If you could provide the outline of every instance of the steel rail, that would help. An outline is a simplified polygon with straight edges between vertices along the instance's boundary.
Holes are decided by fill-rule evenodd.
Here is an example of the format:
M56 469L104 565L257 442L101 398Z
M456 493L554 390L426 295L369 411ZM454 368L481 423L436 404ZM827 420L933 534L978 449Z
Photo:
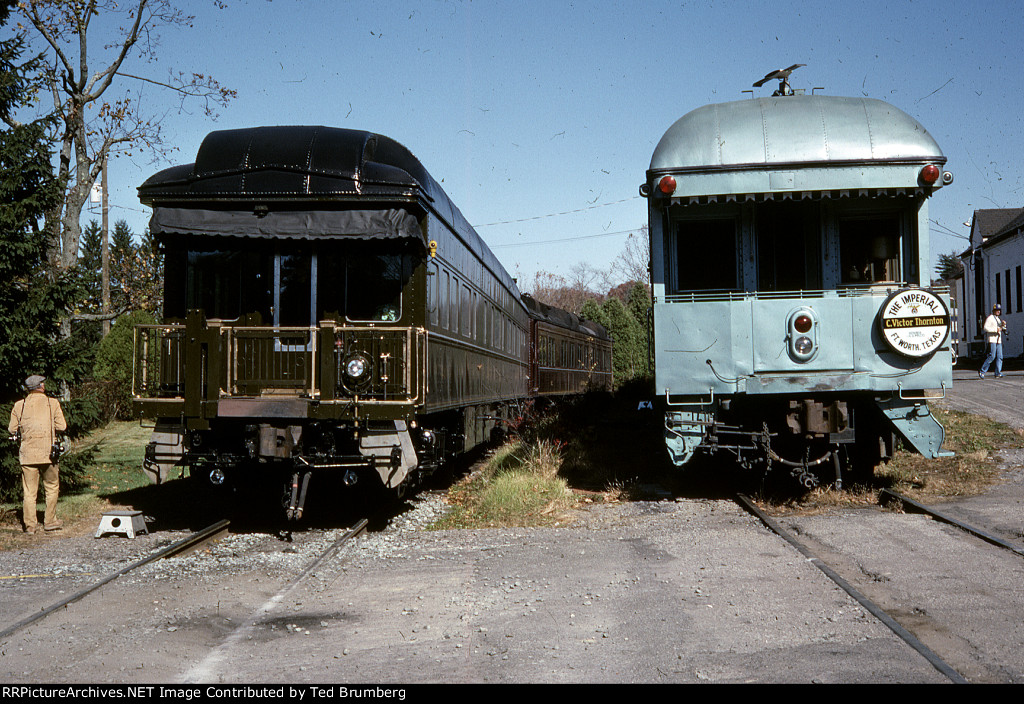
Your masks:
M909 508L916 512L925 514L937 520L954 526L982 540L1020 555L1024 557L1024 549L1019 548L1004 540L936 510L898 493L884 488L880 493L880 498L901 502L905 508Z
M365 531L368 525L368 519L362 518L340 538L333 543L294 580L292 587L293 587L303 580L337 551L343 545L351 539L360 535Z
M6 638L19 630L80 599L110 582L142 566L154 561L183 553L194 548L227 532L229 521L225 519L195 533L159 551L133 563L109 575L87 587L56 603L12 625L0 632L0 639Z
M368 519L364 518L359 521L342 536L331 544L317 559L312 562L299 574L259 608L256 616L246 620L233 631L202 660L194 665L183 677L181 683L197 683L213 681L218 668L227 656L229 650L241 643L264 618L278 607L288 595L292 593L308 576L336 552L343 545L351 539L365 532L368 525Z
M885 625L898 637L908 644L928 661L935 668L954 683L967 684L968 680L959 673L881 608L859 591L813 553L810 549L754 505L748 497L742 494L736 494L735 499L738 504L761 521L767 528L785 540L804 556L815 566Z

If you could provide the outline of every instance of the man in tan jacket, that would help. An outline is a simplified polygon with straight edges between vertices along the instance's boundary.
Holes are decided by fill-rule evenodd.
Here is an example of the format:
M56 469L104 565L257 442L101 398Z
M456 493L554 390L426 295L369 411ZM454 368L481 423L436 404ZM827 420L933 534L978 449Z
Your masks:
M58 433L63 432L67 426L59 401L45 396L45 377L34 375L26 378L25 387L28 392L26 398L14 404L9 425L9 433L19 439L24 497L23 502L23 519L26 533L35 533L38 529L36 509L36 500L40 475L42 475L45 497L44 530L49 531L59 530L62 526L56 515L59 487L57 455L51 451L58 439Z

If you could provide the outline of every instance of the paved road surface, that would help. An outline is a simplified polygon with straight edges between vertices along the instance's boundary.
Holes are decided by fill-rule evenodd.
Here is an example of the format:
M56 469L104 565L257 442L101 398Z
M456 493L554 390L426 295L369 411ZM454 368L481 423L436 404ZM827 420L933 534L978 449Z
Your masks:
M953 388L939 405L948 408L986 416L1016 428L1024 429L1024 371L1013 370L1005 371L1003 378L997 379L990 372L985 379L979 379L977 370L967 369L955 369Z

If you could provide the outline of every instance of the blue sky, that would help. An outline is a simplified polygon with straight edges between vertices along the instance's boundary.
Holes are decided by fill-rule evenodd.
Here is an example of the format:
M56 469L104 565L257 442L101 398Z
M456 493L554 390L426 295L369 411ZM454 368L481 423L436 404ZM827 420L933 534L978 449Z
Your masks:
M129 61L124 70L162 80L169 70L208 73L239 93L215 122L149 86L134 94L151 114L163 116L165 141L179 149L165 162L153 163L146 155L118 159L110 168L112 219L125 219L139 232L149 220L134 191L151 173L170 164L191 162L202 139L210 130L273 124L315 124L364 129L387 135L405 144L437 179L511 272L529 282L537 269L564 273L580 262L605 269L646 219L645 203L637 193L660 135L680 116L707 103L743 99L754 81L774 69L805 62L791 79L795 88L823 87L826 94L882 98L916 117L942 146L956 180L932 199L933 254L964 249L967 222L976 208L1024 207L1022 100L1024 93L1024 3L1010 1L766 2L562 2L555 0L510 2L290 0L225 0L221 9L209 0L181 3L196 18L192 29L165 29L157 62ZM775 85L767 85L756 94L769 95ZM137 92L140 83L120 84Z

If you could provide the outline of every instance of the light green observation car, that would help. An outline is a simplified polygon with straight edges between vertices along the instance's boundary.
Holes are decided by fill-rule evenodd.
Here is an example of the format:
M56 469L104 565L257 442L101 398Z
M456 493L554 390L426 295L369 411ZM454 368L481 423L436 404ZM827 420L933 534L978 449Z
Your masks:
M942 152L925 127L904 112L880 100L816 95L780 95L709 105L689 112L672 125L657 144L641 193L649 200L656 390L665 407L665 438L671 460L682 467L699 451L733 453L744 466L788 471L809 487L831 474L841 484L843 471L868 471L891 455L896 438L927 457L941 456L944 430L929 411L928 400L942 397L952 383L948 290L930 286L928 198L953 181Z

